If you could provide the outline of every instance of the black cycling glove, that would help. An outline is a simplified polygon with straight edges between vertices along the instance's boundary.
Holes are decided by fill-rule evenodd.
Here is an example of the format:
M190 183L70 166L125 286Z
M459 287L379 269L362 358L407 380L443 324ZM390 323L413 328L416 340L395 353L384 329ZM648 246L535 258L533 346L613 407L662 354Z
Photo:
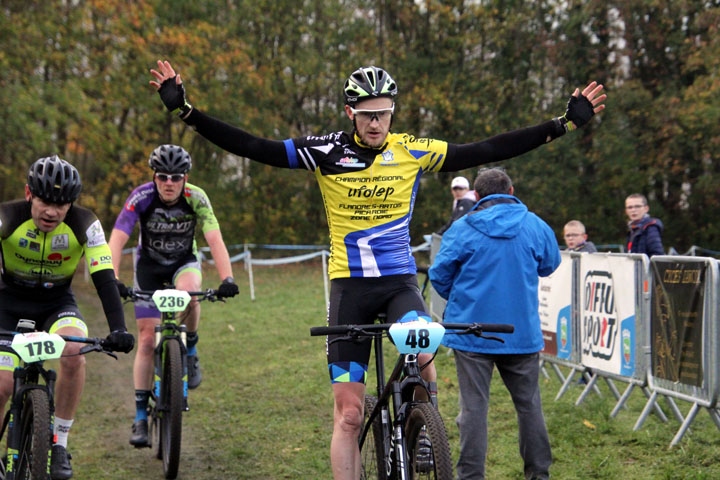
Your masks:
M594 114L594 107L590 101L583 95L579 93L579 97L571 96L567 104L567 108L564 115L554 119L557 128L562 129L562 133L557 133L563 134L576 128L579 128L587 124Z
M176 76L167 79L162 83L158 91L162 101L168 110L173 113L177 113L181 118L185 118L189 114L192 109L192 105L187 101L183 84L176 84Z
M239 290L232 277L226 277L221 284L217 289L218 293L217 294L218 298L226 298L233 297L239 293Z
M135 341L134 336L125 330L115 330L109 334L106 338L105 346L110 350L119 352L128 353L133 349Z
M130 293L128 288L125 284L118 280L116 280L116 284L118 292L121 297L125 299L130 297Z

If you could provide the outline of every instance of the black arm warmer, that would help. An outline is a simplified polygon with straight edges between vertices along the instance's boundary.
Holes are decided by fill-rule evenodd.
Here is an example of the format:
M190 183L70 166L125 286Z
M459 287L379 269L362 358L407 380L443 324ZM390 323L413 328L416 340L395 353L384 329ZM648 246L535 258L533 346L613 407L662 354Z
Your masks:
M111 332L118 330L126 330L122 303L116 285L115 276L112 269L104 269L91 274L92 279L101 301L106 318Z
M555 122L551 120L542 124L501 134L479 142L461 145L455 144L448 144L448 156L440 171L456 171L485 164L515 157L534 149L556 138L561 135Z
M284 144L282 141L269 140L254 136L243 130L216 119L193 108L189 116L183 120L193 127L204 137L221 148L236 155L249 158L261 163L277 167L290 168Z

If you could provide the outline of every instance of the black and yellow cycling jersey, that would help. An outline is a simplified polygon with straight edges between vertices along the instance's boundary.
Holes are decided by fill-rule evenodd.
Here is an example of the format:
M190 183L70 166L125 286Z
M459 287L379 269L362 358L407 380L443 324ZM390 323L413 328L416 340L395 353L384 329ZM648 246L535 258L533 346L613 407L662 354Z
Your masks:
M85 256L90 275L100 298L110 331L125 330L124 313L116 285L111 255L101 223L91 210L74 205L70 208L64 220L50 232L39 231L32 218L30 202L23 200L0 203L0 257L2 261L0 280L0 292L5 298L32 299L38 303L37 311L52 311L56 306L61 315L80 316L71 312L65 312L65 306L75 306L71 286L73 276L82 257ZM8 308L0 312L0 321L9 321L4 316L17 317ZM37 321L39 328L47 319L28 317ZM23 315L32 315L29 311Z
M331 256L329 270L331 279L347 277L375 277L400 274L415 274L416 270L410 247L409 226L421 174L428 172L456 171L517 156L550 141L560 135L553 121L495 136L483 141L461 145L399 133L389 133L381 148L369 148L360 144L354 133L342 132L277 141L261 138L193 109L184 120L206 138L227 151L275 167L307 169L314 172L322 193L331 237Z
M331 252L329 267L330 278L355 277L377 277L388 275L417 273L410 246L409 227L421 174L441 169L447 153L447 142L414 137L406 134L389 134L383 149L364 148L347 133L339 132L321 137L309 136L285 141L286 151L291 168L304 168L314 172L323 197L330 232Z
M23 200L0 204L0 240L2 260L2 274L0 282L0 289L4 285L23 288L40 288L46 291L65 288L69 285L80 261L84 254L90 273L112 268L111 256L100 221L90 210L77 206L71 207L64 221L51 232L46 233L39 230L35 225L31 216L30 202Z

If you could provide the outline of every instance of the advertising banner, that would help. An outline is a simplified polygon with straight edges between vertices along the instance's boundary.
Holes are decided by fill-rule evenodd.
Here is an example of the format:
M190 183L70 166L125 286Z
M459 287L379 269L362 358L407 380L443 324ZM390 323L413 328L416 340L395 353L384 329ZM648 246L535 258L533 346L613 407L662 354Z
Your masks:
M651 363L652 373L655 377L696 387L702 387L704 374L702 365L703 351L702 339L705 293L705 280L707 265L705 259L694 262L652 262L653 292L651 314Z
M562 262L553 274L547 277L540 277L538 286L539 312L541 327L545 344L542 353L564 359L570 359L572 349L573 325L571 318L572 288L572 269L573 261L569 254L562 253Z
M611 255L591 254L581 256L580 261L580 358L582 364L593 369L624 376L632 376L635 371L636 357L636 301L635 260L621 255Z

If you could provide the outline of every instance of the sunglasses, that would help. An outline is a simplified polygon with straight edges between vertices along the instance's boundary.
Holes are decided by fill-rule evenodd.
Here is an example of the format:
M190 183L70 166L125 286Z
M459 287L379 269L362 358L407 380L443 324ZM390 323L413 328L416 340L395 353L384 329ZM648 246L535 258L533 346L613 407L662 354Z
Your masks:
M174 183L178 183L184 179L184 175L182 174L171 174L159 173L155 173L155 177L161 182L164 183L170 180Z
M387 109L372 110L360 109L356 109L349 107L354 116L363 121L371 121L376 119L379 121L384 121L390 119L390 118L394 112L394 104L391 108Z

